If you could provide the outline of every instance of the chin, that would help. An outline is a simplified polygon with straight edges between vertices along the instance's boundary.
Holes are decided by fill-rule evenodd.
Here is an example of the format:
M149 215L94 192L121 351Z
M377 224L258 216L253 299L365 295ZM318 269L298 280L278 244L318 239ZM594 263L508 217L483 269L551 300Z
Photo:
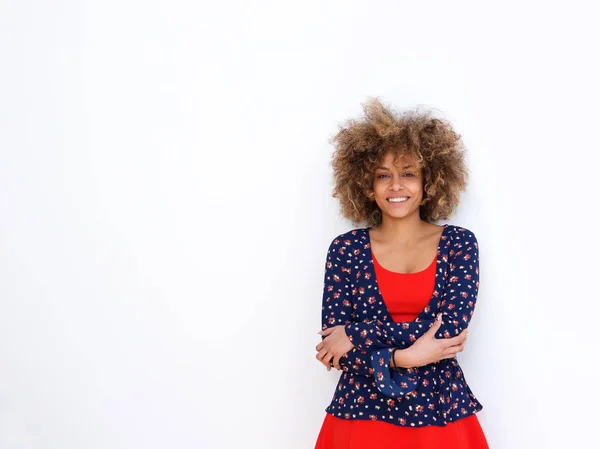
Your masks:
M405 218L413 214L419 214L419 210L402 211L394 210L392 211L387 211L383 212L383 215L387 215L391 218Z

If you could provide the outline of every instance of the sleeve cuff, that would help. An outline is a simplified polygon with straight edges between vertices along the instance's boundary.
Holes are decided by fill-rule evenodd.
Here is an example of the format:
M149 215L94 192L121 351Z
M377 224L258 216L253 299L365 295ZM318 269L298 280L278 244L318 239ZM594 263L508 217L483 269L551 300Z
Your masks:
M393 398L401 398L417 390L418 380L418 371L414 368L398 368L398 370L393 370L390 368L391 354L394 348L385 348L372 351L371 357L371 363L374 370L374 377L376 385L379 391L386 396Z

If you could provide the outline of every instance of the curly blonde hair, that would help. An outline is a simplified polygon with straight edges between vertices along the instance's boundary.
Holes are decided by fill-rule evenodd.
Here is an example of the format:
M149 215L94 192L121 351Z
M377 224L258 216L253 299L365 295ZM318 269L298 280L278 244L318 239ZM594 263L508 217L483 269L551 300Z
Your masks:
M384 105L375 97L363 104L364 118L359 120L351 119L341 126L339 132L329 141L336 146L332 158L334 184L333 197L339 198L342 215L356 224L364 224L375 227L382 223L381 211L372 197L375 170L382 160L387 151L393 151L396 157L411 156L422 170L423 178L423 200L420 207L420 216L422 220L430 222L449 218L459 204L460 194L467 188L468 170L464 161L465 149L460 135L455 132L449 122L433 116L432 112L415 109L397 113Z

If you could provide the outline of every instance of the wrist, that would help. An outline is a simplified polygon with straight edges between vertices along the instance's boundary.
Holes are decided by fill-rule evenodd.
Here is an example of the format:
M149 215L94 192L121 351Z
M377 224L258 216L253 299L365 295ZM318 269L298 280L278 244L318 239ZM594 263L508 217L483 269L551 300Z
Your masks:
M412 368L415 366L414 361L412 355L412 351L410 351L410 347L406 349L397 349L394 353L394 363L396 367L401 368Z

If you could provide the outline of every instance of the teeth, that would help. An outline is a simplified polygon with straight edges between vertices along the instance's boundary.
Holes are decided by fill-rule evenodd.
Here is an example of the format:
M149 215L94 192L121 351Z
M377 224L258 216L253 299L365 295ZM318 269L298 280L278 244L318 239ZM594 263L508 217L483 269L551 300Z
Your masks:
M388 201L393 202L403 202L407 200L409 198L407 197L402 197L398 198L389 198Z

